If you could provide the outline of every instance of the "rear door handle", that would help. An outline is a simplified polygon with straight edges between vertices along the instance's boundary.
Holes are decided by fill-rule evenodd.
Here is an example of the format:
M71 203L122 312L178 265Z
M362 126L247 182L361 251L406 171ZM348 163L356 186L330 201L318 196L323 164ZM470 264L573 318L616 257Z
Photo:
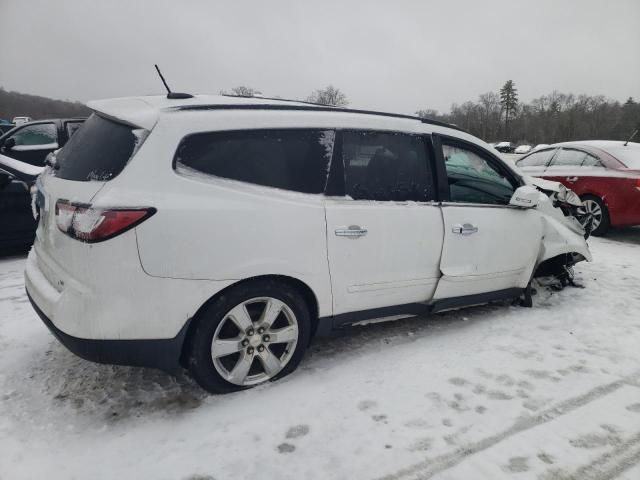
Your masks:
M468 223L464 223L466 224L458 224L453 226L452 231L454 233L464 235L470 235L478 232L478 227Z
M368 233L368 229L355 225L351 225L350 227L337 229L335 231L335 235L344 237L353 238L358 238L364 236Z
M578 177L576 176L572 176L570 177L566 177L566 181L573 183L575 183L578 179Z

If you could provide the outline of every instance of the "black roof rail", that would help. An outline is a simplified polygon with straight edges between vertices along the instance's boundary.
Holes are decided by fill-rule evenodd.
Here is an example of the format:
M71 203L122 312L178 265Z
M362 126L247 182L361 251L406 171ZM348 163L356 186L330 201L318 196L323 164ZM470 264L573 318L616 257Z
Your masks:
M467 131L462 128L452 124L435 120L421 118L416 116L384 112L321 105L316 103L294 100L262 97L251 97L232 95L222 95L229 97L250 99L271 100L284 102L301 103L305 105L252 104L215 104L193 105L186 105L170 107L171 110L188 111L213 110L273 110L318 111L325 111L373 115L414 120L427 124L445 127L468 133Z

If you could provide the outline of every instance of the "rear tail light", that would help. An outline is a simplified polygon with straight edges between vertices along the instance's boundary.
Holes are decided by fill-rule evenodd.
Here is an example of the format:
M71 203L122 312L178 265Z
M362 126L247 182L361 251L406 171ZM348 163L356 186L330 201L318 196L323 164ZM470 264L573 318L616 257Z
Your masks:
M636 189L640 190L640 177L636 179L635 186Z
M56 222L59 230L73 238L89 243L100 242L114 237L136 226L156 212L156 208L116 208L110 209L96 208L83 204L76 204L63 200L58 200L56 204Z

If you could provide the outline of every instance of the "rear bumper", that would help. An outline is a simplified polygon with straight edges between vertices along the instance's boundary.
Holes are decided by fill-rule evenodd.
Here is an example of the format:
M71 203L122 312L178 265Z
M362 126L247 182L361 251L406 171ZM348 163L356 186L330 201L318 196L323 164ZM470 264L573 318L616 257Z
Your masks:
M83 359L99 363L119 365L136 366L157 368L171 373L176 371L180 366L180 358L189 323L187 322L176 337L168 339L107 340L89 339L78 338L67 334L58 329L37 305L27 289L27 295L35 311L55 337L70 351Z

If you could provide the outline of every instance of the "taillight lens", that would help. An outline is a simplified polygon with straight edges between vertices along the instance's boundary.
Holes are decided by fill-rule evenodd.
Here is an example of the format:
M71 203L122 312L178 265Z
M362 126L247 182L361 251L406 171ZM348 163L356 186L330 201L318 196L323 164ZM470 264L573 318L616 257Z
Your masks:
M156 208L119 208L109 209L95 208L88 205L76 204L63 200L58 200L56 204L56 222L60 231L76 239L90 243L103 241L114 237L136 226L156 212Z

